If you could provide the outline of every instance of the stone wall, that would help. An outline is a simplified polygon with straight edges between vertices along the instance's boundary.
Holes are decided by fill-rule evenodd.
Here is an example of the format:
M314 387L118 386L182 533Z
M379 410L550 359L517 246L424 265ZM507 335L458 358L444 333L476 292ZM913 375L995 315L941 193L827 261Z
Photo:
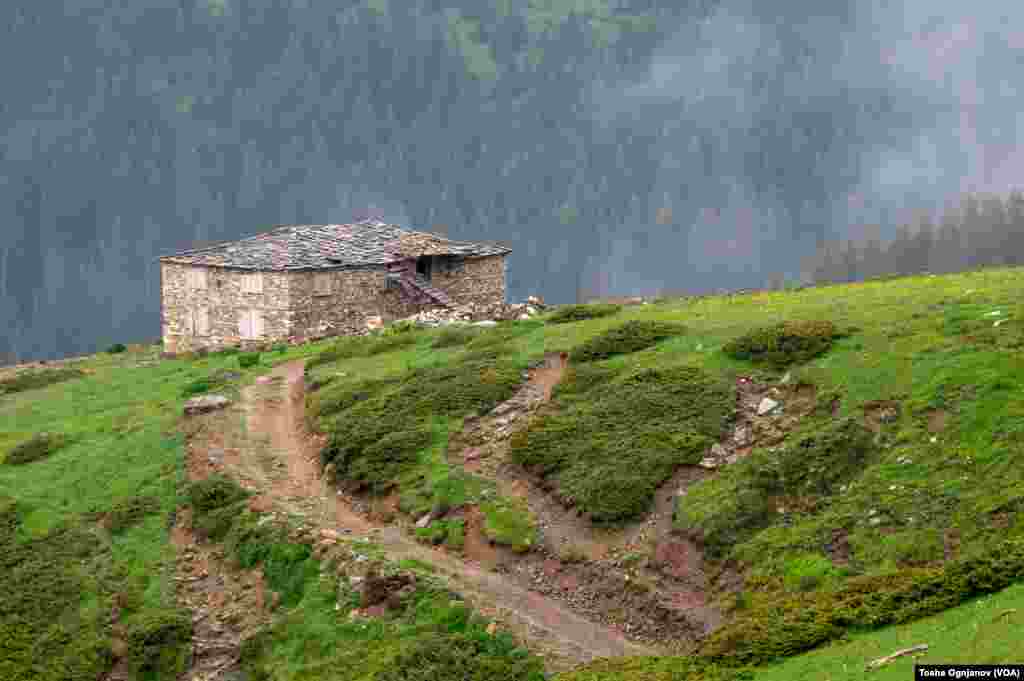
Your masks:
M202 348L215 349L227 346L256 346L290 338L304 339L364 332L369 317L380 316L385 322L413 315L425 307L405 300L400 290L387 288L386 267L373 267L328 271L262 272L262 293L243 292L242 279L249 272L215 267L197 268L185 265L161 263L162 291L162 332L165 352L182 352ZM463 260L456 272L433 272L431 284L448 294L456 305L489 304L506 301L506 265L504 255ZM240 311L252 308L259 310L263 317L264 333L260 339L242 339L239 333ZM187 315L199 308L208 310L209 332L201 335L188 332ZM189 290L186 272L201 268L207 272L206 288L198 290ZM317 273L330 277L330 292L324 295L314 290Z
M485 305L506 302L506 274L507 264L505 256L490 256L479 258L467 258L459 262L459 269L450 273L435 271L432 275L431 284L447 293L456 305Z
M315 338L323 335L348 334L365 330L367 317L383 314L383 306L377 298L385 289L385 271L382 267L312 272L299 272L292 274L291 291L291 301L294 323L291 334L298 338ZM330 278L330 292L326 294L315 293L314 286L318 273Z
M182 352L202 348L215 349L227 346L251 347L288 337L293 323L293 314L290 302L290 274L284 273L262 272L262 293L242 292L242 279L248 272L223 268L189 266L161 262L161 283L162 295L161 316L162 334L165 352ZM240 337L239 322L241 312L248 309L257 309L263 318L263 338L245 339ZM193 334L189 332L187 315L203 307L207 310L208 333ZM188 286L187 271L198 269L206 271L206 287L194 291Z

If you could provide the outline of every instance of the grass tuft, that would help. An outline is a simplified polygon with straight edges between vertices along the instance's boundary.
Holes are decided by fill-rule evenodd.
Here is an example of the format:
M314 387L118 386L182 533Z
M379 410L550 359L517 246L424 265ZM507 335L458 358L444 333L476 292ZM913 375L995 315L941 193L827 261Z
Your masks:
M731 358L766 364L775 368L783 368L792 364L805 362L826 353L837 339L844 337L845 332L840 332L830 321L786 321L773 326L759 328L727 343L723 348L723 352Z
M621 306L613 304L597 303L569 305L558 308L546 321L550 324L557 324L570 323L600 318L614 315L620 311Z
M4 463L11 465L21 465L45 459L68 444L68 439L61 433L37 433L27 440L11 448L4 458Z
M631 320L619 326L614 327L574 348L570 354L569 360L574 363L598 361L618 355L633 353L649 348L664 340L685 333L685 328L678 324L648 320Z

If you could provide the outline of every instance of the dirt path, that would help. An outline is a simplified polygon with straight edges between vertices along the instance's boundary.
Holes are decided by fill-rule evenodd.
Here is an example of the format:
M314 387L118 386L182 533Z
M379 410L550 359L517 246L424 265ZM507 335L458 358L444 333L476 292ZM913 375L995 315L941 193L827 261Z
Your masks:
M318 440L306 432L304 425L304 383L303 362L297 361L279 365L267 376L243 389L240 403L217 415L218 426L207 428L207 437L199 440L205 449L191 454L203 464L226 471L246 487L260 493L251 503L262 510L278 509L301 516L318 529L332 530L344 535L366 537L385 550L391 560L414 559L431 564L445 581L478 609L494 617L531 648L546 658L549 669L556 672L599 657L659 654L660 649L635 643L614 627L590 621L562 603L523 586L521 581L485 569L438 549L418 543L397 525L375 523L353 511L349 504L319 476Z

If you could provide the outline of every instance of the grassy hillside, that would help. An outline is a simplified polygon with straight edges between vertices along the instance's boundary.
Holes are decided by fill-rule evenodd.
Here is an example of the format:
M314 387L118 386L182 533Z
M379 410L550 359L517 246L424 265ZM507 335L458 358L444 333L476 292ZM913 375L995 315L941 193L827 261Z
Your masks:
M410 332L403 347L344 344L310 372L316 381L331 381L310 402L311 412L336 443L324 458L363 470L376 454L347 436L414 385L416 395L440 385L429 366L474 375L483 365L520 367L548 352L569 352L572 365L550 408L513 438L513 458L546 477L559 497L603 524L628 521L649 509L655 488L679 465L696 463L713 441L730 437L729 409L739 377L777 386L781 412L798 416L783 443L758 447L744 460L722 468L680 497L675 520L677 529L701 540L710 572L739 571L745 579L739 592L718 594L729 616L726 625L694 652L706 678L713 678L712 662L729 671L797 654L853 632L912 621L1008 586L1024 574L1022 505L1024 492L1024 275L1018 268L942 276L920 276L788 291L682 300L611 309L606 306L562 310L545 325L511 324L480 331ZM432 481L424 451L425 436L409 447L421 453L380 474L375 483L437 501L460 474L449 470ZM442 388L447 406L429 413L452 427L465 415L491 407L511 386L490 395L459 397L460 388ZM625 668L609 662L606 672L577 678L641 678L644 663ZM440 430L428 441L441 447Z
M241 370L236 355L159 361L156 348L93 356L63 369L0 376L0 679L95 679L127 645L154 637L176 650L187 636L172 596L168 527L183 497L182 441L176 427L185 396L213 389L230 395L273 361L309 355L307 415L329 438L321 457L343 487L381 495L398 493L401 510L413 518L470 503L480 504L490 537L524 552L533 546L537 531L527 510L447 460L446 443L468 417L486 412L516 392L529 365L551 352L569 353L570 368L543 411L512 438L512 457L544 478L556 496L602 525L630 522L651 508L654 492L679 466L696 464L712 444L730 437L739 377L775 386L782 413L795 417L787 437L709 475L679 498L674 524L703 545L709 574L742 573L742 586L714 594L726 611L726 623L688 657L599 662L562 677L568 681L625 679L846 678L861 673L866 662L917 642L931 644L926 660L1007 661L1019 622L1024 555L1024 270L1000 269L937 277L924 276L774 293L565 309L548 321L504 323L490 329L399 330L382 337L321 343L262 357L261 364ZM475 653L436 660L436 669L487 668L499 675L512 660L522 678L536 678L536 666L507 640L489 639L467 610L428 588L388 626L337 625L335 590L311 578L295 586L288 616L248 650L255 665L275 679L308 678L314 669L352 668L355 657L374 664L345 678L391 678L430 651L464 644ZM455 520L439 520L420 530L424 540L459 548L463 529ZM881 678L905 677L909 657L873 673ZM143 650L127 652L139 671L151 663ZM308 560L302 549L284 547L281 554ZM271 545L254 540L252 558ZM253 518L232 519L244 530Z

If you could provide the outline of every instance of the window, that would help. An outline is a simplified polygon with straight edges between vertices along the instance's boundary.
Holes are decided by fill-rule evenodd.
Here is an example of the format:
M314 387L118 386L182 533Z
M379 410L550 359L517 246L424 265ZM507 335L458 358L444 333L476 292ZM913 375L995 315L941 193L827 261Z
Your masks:
M255 309L240 310L239 319L239 334L241 338L250 339L259 338L264 335L264 322L261 311Z
M331 292L331 284L332 282L330 273L318 273L314 275L314 295L329 295Z
M262 293L263 287L263 281L262 274L258 273L248 274L242 276L242 293Z
M207 274L207 270L200 268L192 268L187 271L187 278L188 288L191 290L202 290L206 288Z

